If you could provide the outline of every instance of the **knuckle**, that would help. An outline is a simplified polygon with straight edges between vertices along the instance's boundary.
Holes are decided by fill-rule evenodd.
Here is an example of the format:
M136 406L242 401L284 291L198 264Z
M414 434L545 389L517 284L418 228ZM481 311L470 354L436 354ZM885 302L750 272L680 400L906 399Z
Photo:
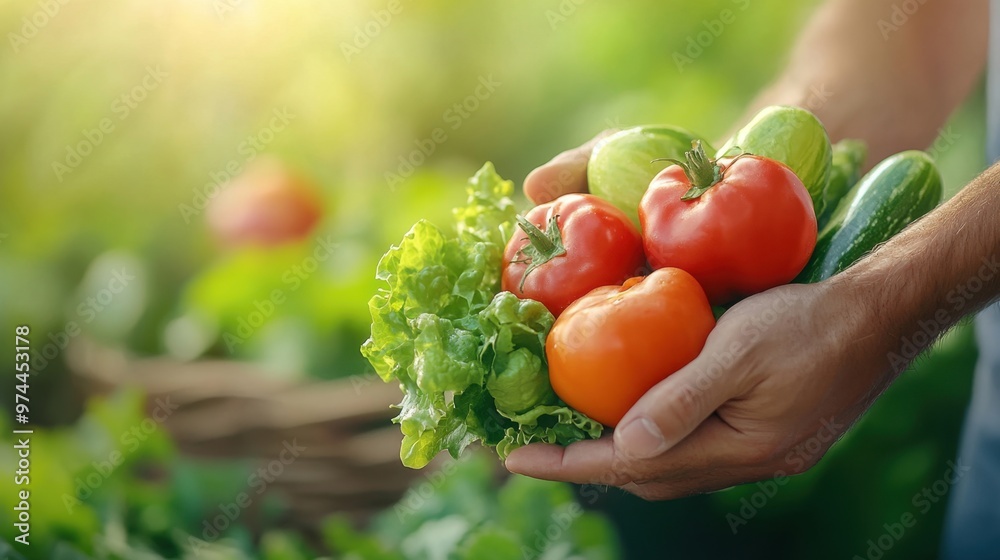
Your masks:
M703 393L695 387L690 385L686 385L678 392L676 397L671 404L661 411L669 425L675 425L680 427L687 431L694 428L700 421L699 413L702 409Z
M632 481L632 479L625 473L618 470L613 465L612 468L609 472L604 472L596 482L605 486L621 486Z
M668 485L656 483L634 483L623 486L622 489L646 501L661 501L674 499L684 497L692 494L694 492L686 492L677 488L673 488Z
M616 454L612 461L611 468L611 474L616 479L607 483L617 486L630 483L641 484L651 481L654 477L654 475L645 461L638 461L629 459Z

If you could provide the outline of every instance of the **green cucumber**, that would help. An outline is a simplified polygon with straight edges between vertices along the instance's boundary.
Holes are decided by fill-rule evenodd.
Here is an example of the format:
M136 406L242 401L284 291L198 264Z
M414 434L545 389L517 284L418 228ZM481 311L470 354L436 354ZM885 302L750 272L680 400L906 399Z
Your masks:
M887 241L913 222L937 206L942 197L942 179L931 157L923 152L914 150L900 153L887 158L866 174L841 202L829 223L820 233L811 259L796 281L807 283L822 281L846 269L881 244Z
M588 187L591 193L610 202L625 213L638 225L638 208L642 197L654 177L663 169L673 164L661 158L684 160L684 153L691 150L693 140L700 140L707 150L707 143L685 129L667 125L645 125L622 130L602 140L596 145L588 162Z
M824 201L822 213L817 216L818 227L821 231L833 216L840 202L844 197L857 183L861 176L861 171L867 156L867 146L862 140L846 139L838 142L832 146L832 165L829 180L823 194Z
M819 120L808 110L790 106L770 106L760 111L756 116L719 150L716 157L733 156L739 151L776 160L786 165L797 175L811 196L817 216L822 214L824 202L824 192L830 175L832 150L828 135Z

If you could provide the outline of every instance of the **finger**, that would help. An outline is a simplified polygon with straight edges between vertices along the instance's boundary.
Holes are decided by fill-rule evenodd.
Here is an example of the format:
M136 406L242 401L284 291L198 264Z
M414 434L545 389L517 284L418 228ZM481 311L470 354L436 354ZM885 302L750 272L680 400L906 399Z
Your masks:
M596 440L584 440L565 447L557 445L536 443L512 451L505 461L506 468L511 472L545 480L563 481L581 484L591 483L618 486L628 483L631 479L613 471L614 457L614 450L611 438L604 438Z
M780 471L759 468L755 469L741 467L734 470L714 469L704 473L693 473L689 478L643 483L631 483L621 486L622 489L644 499L652 501L671 500L728 489L736 486L775 478L784 474Z
M595 145L602 139L616 130L607 130L602 132L582 146L562 152L553 159L532 171L526 178L524 182L524 191L528 198L536 204L540 204L551 201L564 194L575 192L587 192L587 163Z
M717 484L746 477L745 469L749 462L745 459L747 446L741 434L717 417L713 416L702 424L691 436L669 451L653 459L635 460L617 454L611 438L580 441L565 447L546 444L533 444L513 451L507 458L506 465L511 472L542 479L571 482L579 484L596 484L625 487L633 483L643 486L648 481L666 484L670 492L693 493L703 486Z
M693 361L653 387L627 412L614 432L614 447L620 455L634 459L645 459L657 456L672 448L692 432L725 402L737 394L733 373L725 368L716 360L709 341L702 353Z
M648 500L668 500L715 491L752 481L773 477L773 469L758 463L753 450L754 444L745 436L715 415L707 419L690 435L664 454L652 459L632 460L633 482L622 486L622 489Z

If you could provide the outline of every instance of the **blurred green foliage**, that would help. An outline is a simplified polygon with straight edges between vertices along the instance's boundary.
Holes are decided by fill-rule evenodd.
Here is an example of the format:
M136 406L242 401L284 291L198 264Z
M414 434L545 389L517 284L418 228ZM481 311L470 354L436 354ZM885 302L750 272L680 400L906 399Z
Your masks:
M499 489L492 483L495 472L493 457L479 453L472 453L450 462L438 472L415 484L393 508L382 513L374 520L369 534L357 534L346 520L334 517L325 522L323 538L330 549L359 560L522 560L526 558L550 560L611 560L621 557L615 532L604 516L582 509L570 485L542 481L516 475L509 477Z
M496 459L488 453L469 453L418 479L397 504L376 516L368 533L358 532L347 518L334 514L320 526L318 539L270 528L256 539L242 526L248 517L267 528L280 523L281 506L268 502L262 507L238 507L234 497L247 490L249 465L213 465L179 458L161 426L148 417L142 395L120 392L111 398L93 400L82 418L71 428L38 430L32 437L31 547L11 546L17 534L7 506L0 511L0 558L7 560L161 560L168 557L186 560L307 560L325 549L338 558L374 560L522 559L526 556L551 560L614 560L620 557L619 543L612 525L603 515L583 510L569 484L536 480L514 475L498 486ZM24 488L5 484L0 489L3 504L18 504L16 491ZM13 464L16 451L5 445L0 451L4 464ZM219 521L223 514L233 523Z
M252 0L39 2L14 0L0 3L0 25L8 42L0 51L0 312L4 327L29 323L38 364L32 385L36 422L54 424L72 422L84 409L66 380L64 344L82 334L138 354L168 354L183 359L211 354L261 362L279 374L331 377L359 372L365 366L357 351L368 329L367 300L376 287L372 274L379 256L419 218L442 221L463 196L464 181L484 160L494 161L500 174L519 182L534 165L606 128L664 121L719 139L734 127L746 104L777 72L800 25L817 3L773 0L611 3L553 0L516 4L430 0L387 12L388 1L262 2ZM968 329L963 329L900 381L814 472L790 482L733 538L725 517L760 488L749 487L669 504L643 504L612 492L601 503L615 512L629 552L656 545L678 558L718 555L822 558L864 553L865 543L910 506L910 496L940 477L954 450L975 350ZM311 240L281 249L224 250L209 237L200 207L206 194L263 151L277 155L322 186L328 214ZM125 528L157 536L200 519L198 495L145 486L131 468L116 473L86 512L67 516L61 502L36 502L36 518L49 520L65 539L93 533L120 540ZM74 428L59 428L35 458L38 480L45 481L50 497L62 493L104 437L86 427L103 413L106 422L135 404L108 402ZM951 195L983 167L983 102L979 93L951 120L939 158ZM286 287L282 275L328 241L337 248L243 343L226 345L223 334L235 332L275 286ZM939 504L885 557L918 558L934 549L944 508ZM727 7L737 16L691 63L680 68L673 61ZM99 298L118 269L136 278L95 312L88 298ZM158 461L173 462L169 444L153 441L147 452ZM275 110L292 114L288 127L267 131ZM295 545L275 535L264 542L276 550ZM0 349L1 363L14 363L9 344Z

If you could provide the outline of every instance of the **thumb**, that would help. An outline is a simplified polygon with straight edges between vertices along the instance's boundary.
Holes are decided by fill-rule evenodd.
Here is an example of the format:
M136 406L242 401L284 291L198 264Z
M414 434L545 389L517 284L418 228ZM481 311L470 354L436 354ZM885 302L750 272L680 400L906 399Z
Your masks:
M530 172L524 181L524 191L528 198L537 205L554 200L563 194L587 191L587 165L594 147L600 140L617 130L605 130L580 147L565 151L557 155L553 159Z
M634 459L648 459L664 453L682 440L710 416L725 402L734 396L735 389L727 381L728 375L722 375L725 369L704 350L696 359L653 387L628 411L614 431L613 438L615 450L623 456Z

